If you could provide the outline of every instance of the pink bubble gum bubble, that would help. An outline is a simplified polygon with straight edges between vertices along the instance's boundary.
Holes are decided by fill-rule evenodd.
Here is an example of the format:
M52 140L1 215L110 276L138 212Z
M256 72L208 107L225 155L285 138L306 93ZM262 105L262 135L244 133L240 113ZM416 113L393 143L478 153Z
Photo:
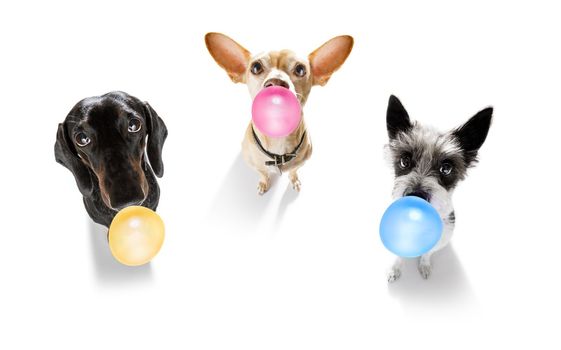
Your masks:
M301 106L295 95L288 89L277 86L273 86L261 90L254 99L252 109L252 119L255 126L261 133L271 137L284 137L292 133L298 127L301 117Z

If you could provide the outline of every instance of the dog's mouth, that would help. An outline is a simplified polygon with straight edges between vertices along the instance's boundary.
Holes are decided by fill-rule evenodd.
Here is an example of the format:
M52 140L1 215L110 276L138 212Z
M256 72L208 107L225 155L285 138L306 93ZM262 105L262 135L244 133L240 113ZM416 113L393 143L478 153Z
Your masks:
M431 197L430 194L430 193L424 191L418 190L417 191L407 192L409 193L404 193L404 196L413 196L418 197L425 200L425 201L430 202Z

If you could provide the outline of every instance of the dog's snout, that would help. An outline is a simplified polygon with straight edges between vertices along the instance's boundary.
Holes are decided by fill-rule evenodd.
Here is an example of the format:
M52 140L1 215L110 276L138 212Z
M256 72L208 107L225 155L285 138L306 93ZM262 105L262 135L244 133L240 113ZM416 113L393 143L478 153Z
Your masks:
M140 205L144 202L145 198L145 194L143 190L139 188L130 188L125 191L118 191L109 196L110 203L112 208L116 210L120 210L129 206Z
M285 81L281 79L277 78L273 78L266 81L265 80L264 86L265 88L273 86L278 86L283 87L288 89L289 88L289 84Z
M428 202L430 201L430 195L428 192L420 190L416 190L408 193L404 195L407 196L415 196L423 199Z
M148 192L148 184L139 167L131 166L129 167L117 167L113 168L109 171L101 172L99 176L100 178L100 189L102 193L102 198L107 206L117 211L129 206L138 205L142 204L146 199Z
M138 206L142 204L144 200L143 196L142 198L113 203L112 204L113 209L117 210L118 211L130 206Z

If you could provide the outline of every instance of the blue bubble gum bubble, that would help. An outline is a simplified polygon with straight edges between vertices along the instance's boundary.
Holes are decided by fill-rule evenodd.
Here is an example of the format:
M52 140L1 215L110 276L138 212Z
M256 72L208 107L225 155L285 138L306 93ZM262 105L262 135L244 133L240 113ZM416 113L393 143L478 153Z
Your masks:
M441 237L443 228L443 223L436 209L428 202L418 197L412 196L407 196L399 199L390 205L383 215L380 224L380 236L383 243L386 248L393 253L401 257L410 258L421 256L429 251L437 244Z

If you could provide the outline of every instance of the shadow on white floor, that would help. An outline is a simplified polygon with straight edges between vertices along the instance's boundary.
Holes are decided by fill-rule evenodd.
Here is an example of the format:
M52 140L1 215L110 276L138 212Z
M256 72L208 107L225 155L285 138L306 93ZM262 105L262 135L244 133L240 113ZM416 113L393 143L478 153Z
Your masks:
M103 283L110 284L121 284L140 283L152 280L152 271L150 263L141 266L133 267L126 266L118 262L112 255L108 246L107 235L108 229L101 225L95 223L88 217L88 222L90 234L92 254L95 272L98 280Z
M426 281L421 277L417 269L417 265L418 259L407 259L403 265L401 278L397 281L388 285L388 289L391 296L397 299L406 308L408 307L437 306L469 307L475 305L475 296L460 262L451 244L441 251L434 254L432 258L432 263L433 267L431 276Z
M258 174L245 163L241 154L238 154L226 175L210 207L210 221L222 224L226 227L233 225L240 225L247 230L252 230L256 229L264 215L267 208L271 202L271 199L276 188L277 176L273 176L271 180L271 186L268 192L262 195L258 195L257 188L259 178Z
M274 224L277 230L281 225L286 212L289 206L298 198L299 192L293 189L292 184L289 182L282 197L278 207L276 219Z

